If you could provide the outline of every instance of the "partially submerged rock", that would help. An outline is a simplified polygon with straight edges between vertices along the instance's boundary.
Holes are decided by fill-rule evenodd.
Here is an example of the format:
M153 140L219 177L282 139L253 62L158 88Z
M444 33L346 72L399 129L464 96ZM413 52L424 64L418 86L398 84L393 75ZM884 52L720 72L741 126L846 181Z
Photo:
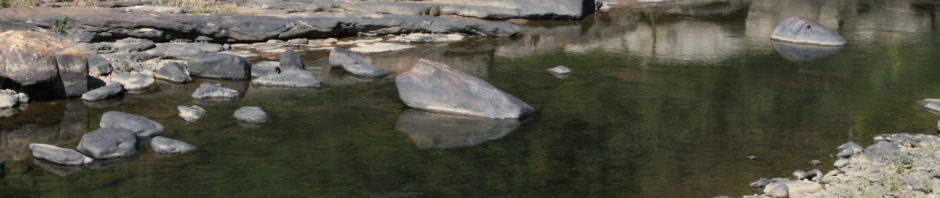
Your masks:
M291 70L287 70L277 74L269 74L255 79L251 81L252 84L264 86L285 87L302 87L300 88L318 87L321 85L321 81L310 71L297 69L293 69Z
M784 42L829 46L843 46L848 42L836 32L829 28L812 20L797 16L796 16L785 19L772 31L771 39Z
M273 61L263 61L252 65L251 70L251 74L253 78L255 78L263 76L272 74L276 74L280 72L279 67L279 62Z
M155 82L154 78L143 74L135 73L127 73L119 72L110 75L110 79L115 82L122 84L125 89L132 91L144 90L150 88Z
M65 165L81 165L90 163L95 160L91 158L82 154L75 150L62 148L51 145L45 144L33 143L28 145L31 152L34 157L58 164Z
M111 83L104 86L94 89L83 94L81 98L88 101L96 101L106 99L118 95L124 91L123 85L120 83Z
M136 153L136 148L137 140L134 132L126 129L118 128L101 128L83 135L78 145L77 150L96 159L106 159L128 157Z
M251 65L244 58L235 55L220 53L200 53L192 56L188 62L189 68L189 73L194 76L223 79L240 80L250 79L251 73Z
M305 69L305 67L303 61L299 55L295 52L292 50L287 50L281 55L279 65L279 69L282 70L288 70L297 69L301 70Z
M371 64L363 57L346 49L337 47L331 50L329 60L330 65L334 67L340 67L352 74L363 77L370 78L377 78L386 76L390 74L390 72L386 70Z
M191 106L177 106L177 110L179 111L178 115L182 118L188 122L194 122L200 119L206 114L206 110L203 108L197 105L193 105Z
M412 69L399 75L396 79L396 83L400 98L410 107L432 111L458 114L481 117L507 119L517 118L534 111L532 107L517 98L498 89L486 82L476 77L453 68L444 64L422 59L418 61Z
M151 136L159 134L164 131L164 126L156 122L145 117L128 113L116 111L110 111L101 116L100 128L117 128L129 130L138 136L143 137Z
M268 118L266 113L260 108L255 106L248 106L237 109L233 115L235 119L242 122L251 123L266 123Z
M221 84L215 83L216 84L208 83L203 83L190 95L194 98L198 99L217 98L234 98L239 96L238 92L233 89L223 87Z
M498 139L510 133L521 125L518 120L510 119L500 119L482 118L422 111L418 110L407 110L400 114L395 125L395 130L405 133L412 139L418 148L433 148L442 149L477 145L487 141Z
M183 83L193 81L189 74L186 70L186 66L183 65L183 63L175 62L167 62L161 66L158 70L154 72L154 77L171 82L176 83Z
M831 56L841 51L844 47L830 46L825 46L803 45L772 41L771 45L778 54L785 59L796 62L806 61L810 61L819 59Z
M557 66L546 70L555 75L566 75L570 73L571 73L571 71L568 67L561 65L562 66Z
M150 144L152 149L155 153L162 154L183 154L195 151L197 147L187 143L173 139L158 136L151 139Z

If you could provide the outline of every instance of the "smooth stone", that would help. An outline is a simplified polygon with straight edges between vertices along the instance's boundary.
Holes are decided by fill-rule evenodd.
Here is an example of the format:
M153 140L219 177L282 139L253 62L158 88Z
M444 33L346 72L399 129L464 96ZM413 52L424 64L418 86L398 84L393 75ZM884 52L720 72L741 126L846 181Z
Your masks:
M273 61L264 61L252 65L251 71L252 75L253 78L257 78L263 76L272 74L276 74L280 72L279 67L279 62Z
M321 85L321 81L311 72L306 70L293 69L291 70L287 70L277 74L269 74L255 79L251 81L252 84L264 86L285 87L302 87L300 88L318 87Z
M549 72L556 75L565 75L571 73L571 69L565 66L557 66L549 69L548 70Z
M750 155L745 157L749 160L757 160L760 158L754 155Z
M465 36L458 34L439 34L417 33L414 33L406 35L399 36L389 39L388 41L400 42L411 43L419 43L440 42L450 42L464 40Z
M844 46L848 42L836 32L829 28L812 20L797 16L793 16L786 19L779 24L773 31L770 39L785 42L804 44L808 44L828 46Z
M120 83L111 83L104 86L94 89L83 94L81 98L88 101L96 101L106 99L118 95L124 91L123 85Z
M116 111L108 111L102 115L99 126L102 128L119 128L128 130L141 137L146 137L156 135L162 133L164 130L164 126L156 122L145 117L128 113Z
M787 185L776 185L771 188L765 188L765 193L769 196L773 198L788 198L789 196L789 190Z
M33 157L51 162L58 164L65 165L81 165L91 163L93 159L80 153L76 150L57 147L52 145L36 143L30 143L29 148Z
M815 166L817 166L823 163L819 160L812 160L811 162L810 160L810 165Z
M189 74L186 70L186 66L183 65L183 63L175 62L168 62L163 65L156 71L154 73L154 77L171 82L176 83L183 83L193 81Z
M189 60L189 73L194 76L222 79L241 80L250 79L251 73L251 66L246 59L236 55L221 53L201 53L192 56Z
M759 178L758 180L749 184L750 187L755 188L762 188L769 184L771 182L769 179L765 178Z
M532 107L517 98L494 87L490 84L472 75L463 72L441 63L420 59L412 69L396 77L396 84L400 97L406 105L417 109L489 118L514 119L535 111Z
M369 78L377 78L389 75L391 72L371 64L363 57L349 50L342 48L333 48L330 53L329 60L330 65L334 67L340 67L348 72L357 76Z
M235 119L242 122L253 123L266 123L268 118L266 113L260 108L255 106L248 106L237 109L233 115Z
M879 142L872 145L864 149L863 153L871 159L886 158L894 157L896 153L900 152L900 148L897 144L890 142L886 142L882 141L884 142Z
M239 96L238 92L233 89L223 87L221 84L215 83L216 84L208 83L202 83L191 95L192 97L197 99L216 98L234 98Z
M154 85L155 81L153 77L142 74L134 73L136 74L117 72L110 75L110 79L115 82L122 84L124 88L131 91L144 90L149 88Z
M801 194L817 192L823 190L823 186L817 182L801 180L797 181L788 180L784 181L776 181L769 184L765 187L765 193L774 197L779 197L776 195L782 195L782 193L776 191L780 189L781 186L785 186L786 192L786 197L794 195Z
M392 43L371 43L373 44L365 43L360 43L355 47L350 48L350 51L362 53L377 53L384 52L397 51L406 49L413 48L413 46L404 45Z
M100 76L110 74L112 70L112 66L110 61L99 55L95 54L90 54L92 55L88 55L88 65L89 75Z
M205 109L197 105L193 105L191 106L177 106L177 110L179 111L178 115L182 118L188 122L193 122L197 121L203 117L206 113Z
M837 168L841 168L844 167L849 164L850 160L846 159L839 159L834 162L833 166Z
M119 128L109 128L102 126L103 128L98 129L83 135L78 145L77 150L96 159L106 159L128 157L136 153L136 146L137 140L134 132L130 130Z
M935 99L927 98L929 99L925 99L918 101L918 105L919 104L926 108L929 112L940 115L940 99Z
M150 144L153 151L159 154L183 154L195 151L197 147L187 143L173 139L158 136L151 139Z
M77 51L84 59L84 55L80 50L65 43L55 38L42 33L27 31L7 31L0 34L0 76L16 83L22 86L27 86L45 82L50 82L54 80L58 77L58 72L57 56L66 50L73 51Z
M154 48L145 52L154 57L160 57L166 59L174 59L187 60L192 58L192 56L202 53L209 53L220 52L224 50L222 45L213 43L157 43L155 48Z
M303 62L301 58L297 53L292 50L287 50L281 55L279 64L279 68L282 70L287 70L298 69L302 70L305 69L304 63Z

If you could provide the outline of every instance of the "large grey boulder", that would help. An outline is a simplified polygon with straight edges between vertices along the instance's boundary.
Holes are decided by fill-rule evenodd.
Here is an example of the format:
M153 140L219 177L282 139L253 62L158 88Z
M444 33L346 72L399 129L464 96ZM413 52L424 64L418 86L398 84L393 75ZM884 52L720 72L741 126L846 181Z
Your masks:
M377 78L386 76L390 74L390 72L386 70L371 64L363 57L349 50L342 48L333 48L330 53L329 60L330 65L334 67L340 67L352 74L363 77L370 78Z
M111 62L99 55L95 54L90 54L92 55L88 55L88 71L90 75L99 76L110 74L112 70Z
M104 113L99 124L100 128L119 128L128 130L134 132L137 136L144 137L156 135L162 133L164 130L164 126L156 122L145 117L128 113L116 111L111 111Z
M58 77L57 68L58 67L56 58L58 53L64 50L67 46L59 40L41 33L24 31L9 31L0 33L0 77L5 78L17 83L22 86L27 86L50 81Z
M302 87L300 88L318 87L321 85L321 81L310 71L297 69L293 69L291 70L287 70L277 74L269 74L255 79L251 81L252 84L264 86L285 87Z
M275 74L279 73L279 62L273 61L263 61L252 65L251 72L252 77L255 78L271 74Z
M158 136L151 139L150 144L153 151L159 154L183 154L195 151L197 147L187 143L173 139Z
M77 150L96 159L107 159L125 157L131 156L136 153L136 148L137 140L134 132L126 129L118 128L101 128L83 135L78 145Z
M524 102L494 87L488 83L476 77L453 68L444 64L423 59L418 61L412 69L399 75L396 79L396 83L400 97L409 107L433 111L481 117L507 119L518 118L530 112L535 112L533 108Z
M428 112L417 110L407 110L400 114L395 126L395 130L402 132L408 135L419 148L435 148L442 149L477 145L487 141L499 139L516 129L521 125L519 121L514 119L500 119L482 118L458 115Z
M31 152L34 157L58 164L65 165L81 165L90 163L94 161L93 159L82 154L75 150L62 148L51 145L46 144L34 143L29 144L29 148Z
M190 74L194 76L223 79L240 80L249 79L251 74L250 70L251 66L246 59L235 55L220 53L200 53L192 56L188 62Z
M190 95L194 98L198 99L217 98L234 98L239 96L238 92L233 89L223 87L221 84L215 83L216 84L208 83L203 83Z
M116 72L110 75L111 82L112 81L122 84L125 89L132 91L144 90L149 88L154 85L155 81L153 77L144 74L134 73Z
M188 106L184 106L180 105L182 106L177 106L177 110L179 111L178 115L182 118L188 122L193 122L197 121L203 117L206 113L205 109L197 105Z
M83 94L81 98L88 101L94 101L106 99L117 95L124 91L123 85L120 83L110 83L106 85L95 89L94 89Z
M797 16L793 16L786 19L777 26L772 33L771 39L784 42L829 46L843 46L848 42L836 32L829 28L812 20Z
M262 123L267 122L268 117L266 113L260 108L255 106L248 106L237 109L233 115L235 119L242 122L251 123Z
M297 69L301 70L305 69L305 67L302 59L297 53L292 50L288 49L288 50L284 52L280 58L279 67L282 70L288 70Z
M183 83L193 81L189 74L186 70L186 66L181 63L177 62L168 62L163 65L156 71L154 73L154 77L171 82L176 83Z

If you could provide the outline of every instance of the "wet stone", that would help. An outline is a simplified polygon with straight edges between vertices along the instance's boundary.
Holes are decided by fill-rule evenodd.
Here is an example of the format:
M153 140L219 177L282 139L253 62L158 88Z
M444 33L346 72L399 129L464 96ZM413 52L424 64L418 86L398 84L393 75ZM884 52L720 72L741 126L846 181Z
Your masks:
M260 108L255 106L245 106L247 107L242 107L235 111L234 116L236 120L243 122L252 123L263 123L267 122L268 118L266 113Z

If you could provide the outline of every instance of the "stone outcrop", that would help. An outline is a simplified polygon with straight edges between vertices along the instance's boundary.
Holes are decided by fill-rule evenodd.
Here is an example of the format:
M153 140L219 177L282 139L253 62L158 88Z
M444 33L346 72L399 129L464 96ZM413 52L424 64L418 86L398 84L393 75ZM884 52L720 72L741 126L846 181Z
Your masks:
M8 79L22 86L29 86L44 83L51 83L55 89L55 93L61 97L73 97L78 96L87 91L87 84L88 62L84 53L79 49L50 36L41 33L24 31L7 31L0 34L0 77Z
M268 118L267 114L260 108L255 106L245 106L247 107L242 107L236 110L232 117L241 122L252 123L263 123L267 122Z

